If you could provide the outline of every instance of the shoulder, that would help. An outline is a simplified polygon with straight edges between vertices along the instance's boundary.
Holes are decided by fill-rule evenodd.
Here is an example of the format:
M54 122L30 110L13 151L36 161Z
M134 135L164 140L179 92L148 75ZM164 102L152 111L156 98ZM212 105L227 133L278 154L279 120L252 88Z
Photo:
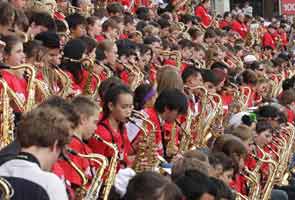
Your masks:
M61 200L68 199L67 196L65 185L59 177L58 179L58 176L50 172L43 172L42 175L44 179L45 182L42 185L48 193L51 199Z

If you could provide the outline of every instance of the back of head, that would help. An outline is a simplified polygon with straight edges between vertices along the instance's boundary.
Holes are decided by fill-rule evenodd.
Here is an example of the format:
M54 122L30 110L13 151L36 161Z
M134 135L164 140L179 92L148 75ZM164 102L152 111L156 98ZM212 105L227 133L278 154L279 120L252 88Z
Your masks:
M178 89L166 89L162 91L156 100L156 101L154 106L157 111L157 112L162 113L166 110L164 109L168 109L172 111L177 111L179 115L180 114L185 114L187 111L187 106L188 104L186 96Z
M18 125L17 132L17 136L19 141L22 148L26 148L34 146L39 147L45 147L43 148L53 147L56 142L59 147L62 147L68 143L69 143L71 135L70 134L71 127L72 125L64 114L61 113L58 109L48 106L41 106L32 110L24 115Z
M210 191L210 189L211 185L209 177L202 173L196 170L188 170L190 171L186 171L184 175L179 178L175 181L177 185L182 191L182 192L186 198L186 200L195 200L200 198L203 194L211 192Z
M157 89L160 94L164 89L178 88L176 89L183 90L183 82L181 77L177 69L169 66L169 67L164 68L158 73L157 74L157 85L158 83Z
M168 179L167 179L163 176L157 173L153 172L142 172L133 177L130 181L127 188L127 192L125 198L125 199L132 200L139 200L137 199L146 200L155 200L155 196L157 195L157 191L165 185L169 183Z

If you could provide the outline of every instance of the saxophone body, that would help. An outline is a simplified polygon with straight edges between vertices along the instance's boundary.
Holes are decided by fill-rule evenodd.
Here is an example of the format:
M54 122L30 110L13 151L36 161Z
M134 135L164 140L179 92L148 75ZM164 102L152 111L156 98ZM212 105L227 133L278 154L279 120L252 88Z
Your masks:
M108 161L106 157L100 154L82 154L75 151L69 148L65 149L70 153L77 156L88 159L95 162L100 165L100 169L97 170L93 178L92 179L90 186L86 189L86 185L88 182L88 180L84 173L68 158L67 157L69 163L77 172L77 173L81 176L83 185L82 183L81 189L80 187L77 192L80 193L78 196L79 199L88 200L95 200L99 197L100 191L103 181L102 177L106 168L108 165Z
M13 110L10 106L10 99L7 92L8 86L4 80L0 79L0 83L2 87L0 99L0 113L1 111L0 117L1 121L0 132L1 136L0 149L4 148L6 146L11 143L14 139L13 130L14 132L14 117Z
M11 185L5 178L1 177L0 178L0 191L2 192L1 199L4 200L10 200L13 196L14 194L14 190Z
M177 128L176 123L175 121L172 125L171 133L171 137L167 145L166 151L166 155L170 158L172 158L177 152L177 147L175 142L176 138Z
M95 134L92 136L97 140L104 143L106 145L112 149L114 153L109 163L108 173L107 177L105 181L104 187L102 193L102 198L103 200L107 200L109 196L110 192L115 180L116 171L118 163L119 156L119 152L118 148L116 144L113 144L104 140L99 136Z

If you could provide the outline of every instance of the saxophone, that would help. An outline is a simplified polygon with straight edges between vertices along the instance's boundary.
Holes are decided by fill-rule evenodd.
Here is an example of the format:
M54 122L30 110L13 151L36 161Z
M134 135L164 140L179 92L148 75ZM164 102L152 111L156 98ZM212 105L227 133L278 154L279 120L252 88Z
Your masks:
M109 196L110 191L114 183L115 179L116 172L118 161L119 156L119 152L118 148L116 144L113 144L102 139L99 135L95 134L92 136L97 140L103 143L109 147L113 150L114 154L111 159L109 164L108 173L107 179L106 179L104 188L102 194L102 198L103 200L107 200Z
M177 152L177 147L175 142L177 130L176 122L175 121L172 125L171 133L171 137L167 145L166 152L166 154L168 158L172 158Z
M12 108L10 106L10 101L7 90L8 88L8 86L5 81L0 79L0 84L2 87L0 100L0 111L2 112L1 117L0 131L1 137L0 149L4 148L6 146L11 143L14 139L13 133L14 129L14 116Z
M85 187L88 181L88 180L84 174L72 161L68 160L68 161L72 167L76 170L81 177L82 179L82 191L81 195L82 199L89 200L95 200L99 197L100 191L102 184L102 177L105 169L108 164L108 161L106 157L100 154L82 154L77 152L72 149L68 148L66 148L67 151L72 154L83 158L89 159L99 164L101 168L97 170L95 175L92 179L92 181L88 189L86 191Z
M178 122L176 122L179 126L184 134L182 136L179 146L179 152L185 153L184 152L188 151L190 146L192 137L191 136L191 128L193 117L193 113L190 108L188 108L188 112L185 126L184 131L181 126Z
M82 64L83 62L83 67L88 71L88 75L85 86L84 85L83 91L83 95L91 95L92 93L91 89L93 74L94 67L94 63L91 59L87 58L83 58L81 61Z
M23 107L21 111L24 112L26 112L32 109L35 104L35 96L36 78L36 72L35 67L29 64L22 64L18 66L9 66L8 69L11 70L26 70L27 75L28 79L28 89L27 87L28 93L28 97L26 102Z
M14 194L14 190L11 185L5 178L1 177L0 178L0 191L2 192L1 199L4 200L10 200L13 196Z
M156 149L155 138L156 128L154 124L150 119L141 112L134 110L132 112L132 117L134 117L142 120L144 124L142 126L138 126L132 119L130 119L131 123L133 123L141 129L143 133L138 150L137 149L137 154L134 163L134 170L137 172L141 172L150 170L154 170L160 160L160 162L165 162L165 160L157 154ZM148 129L147 128L145 128L149 126L151 129L150 133L148 133Z

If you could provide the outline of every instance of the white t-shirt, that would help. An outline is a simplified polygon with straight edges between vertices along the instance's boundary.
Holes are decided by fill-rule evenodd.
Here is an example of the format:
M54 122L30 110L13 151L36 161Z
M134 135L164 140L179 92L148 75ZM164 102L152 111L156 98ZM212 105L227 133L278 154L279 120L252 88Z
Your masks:
M28 180L37 184L44 188L48 195L50 199L51 200L68 200L68 198L65 186L63 182L54 174L49 172L44 171L39 167L37 163L32 162L24 160L16 159L5 162L3 165L0 166L0 176L13 177L22 178Z

